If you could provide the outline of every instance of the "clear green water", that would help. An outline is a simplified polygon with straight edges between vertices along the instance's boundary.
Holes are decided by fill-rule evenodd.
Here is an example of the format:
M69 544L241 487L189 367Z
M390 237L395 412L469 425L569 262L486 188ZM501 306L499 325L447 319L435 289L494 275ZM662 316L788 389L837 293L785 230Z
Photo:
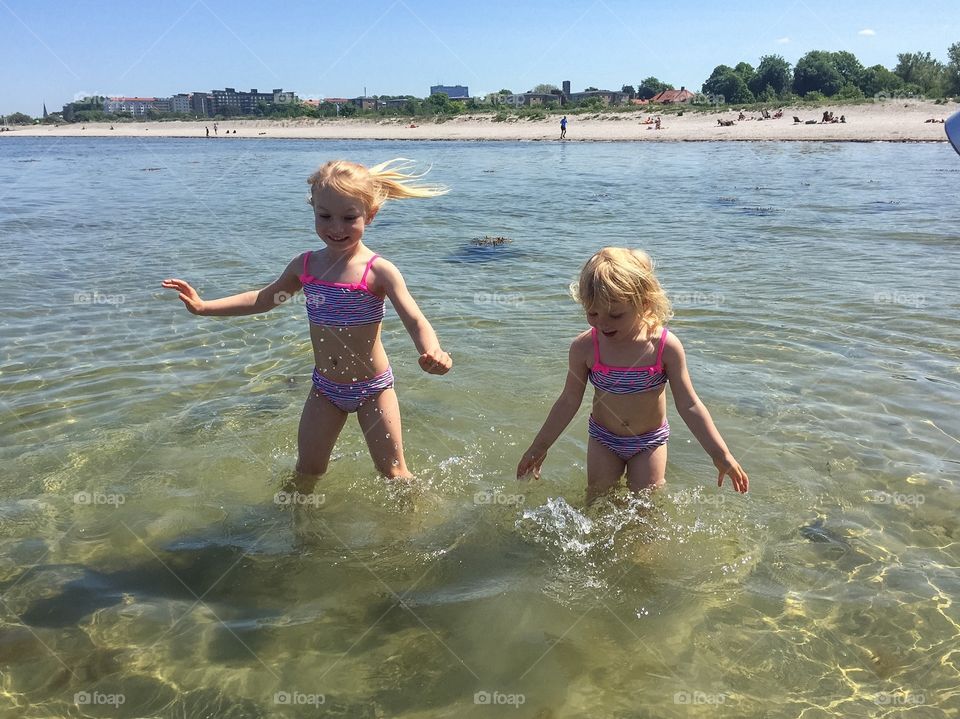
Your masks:
M960 299L960 160L945 146L806 144L533 144L17 139L0 143L0 303L0 711L4 716L229 717L714 717L955 716L960 709L960 447ZM371 162L404 155L433 166L432 178L455 189L443 199L389 204L368 231L367 244L396 263L457 364L445 378L424 375L400 322L389 310L383 336L398 379L408 463L420 480L403 494L377 478L354 420L347 424L314 505L286 506L274 500L294 465L296 425L309 386L310 348L302 305L238 319L194 318L158 282L180 275L211 298L267 284L296 253L315 246L304 178L320 161L339 156ZM549 455L541 483L517 485L512 471L563 382L567 343L585 324L566 289L585 259L602 245L641 246L652 253L678 311L672 327L685 344L695 385L752 481L747 498L714 488L712 467L673 409L667 489L654 497L583 505L587 405ZM481 235L509 235L514 243L489 250L469 245Z

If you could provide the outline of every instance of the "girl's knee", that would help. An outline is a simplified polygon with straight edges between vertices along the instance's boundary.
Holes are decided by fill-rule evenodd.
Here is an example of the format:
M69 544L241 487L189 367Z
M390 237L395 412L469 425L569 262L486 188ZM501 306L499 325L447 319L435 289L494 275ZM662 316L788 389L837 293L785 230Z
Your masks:
M299 457L296 466L296 470L298 474L313 477L318 477L326 473L328 466L328 460L314 459Z

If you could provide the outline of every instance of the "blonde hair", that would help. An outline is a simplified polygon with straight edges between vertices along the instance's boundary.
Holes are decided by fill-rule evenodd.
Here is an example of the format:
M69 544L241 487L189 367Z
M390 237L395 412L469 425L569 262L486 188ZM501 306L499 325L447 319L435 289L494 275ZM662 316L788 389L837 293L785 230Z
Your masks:
M600 250L589 259L581 271L579 281L571 285L571 295L587 310L595 306L608 306L615 303L625 303L631 305L640 313L642 322L651 330L664 326L673 315L671 304L654 273L652 260L645 251L622 248L608 247Z
M313 205L313 192L325 188L330 188L341 194L355 198L361 202L368 217L377 212L387 199L414 198L427 198L445 194L450 190L444 186L411 184L427 173L416 174L404 172L414 166L413 161L402 158L396 158L368 168L358 163L342 160L328 161L308 177L307 182L312 187L308 202Z

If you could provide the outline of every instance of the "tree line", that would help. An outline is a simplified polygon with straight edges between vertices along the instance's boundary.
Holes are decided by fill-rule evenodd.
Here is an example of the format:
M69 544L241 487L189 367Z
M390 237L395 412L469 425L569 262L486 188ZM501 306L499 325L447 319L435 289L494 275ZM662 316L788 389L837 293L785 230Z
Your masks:
M746 62L740 62L736 66L718 65L703 84L702 92L709 96L722 97L727 104L742 104L756 102L789 101L798 97L809 99L830 98L854 100L872 97L909 97L935 99L960 95L960 41L948 47L948 63L942 63L928 52L900 53L893 71L879 64L866 68L853 54L847 51L810 51L798 60L794 67L779 55L762 56L756 68Z

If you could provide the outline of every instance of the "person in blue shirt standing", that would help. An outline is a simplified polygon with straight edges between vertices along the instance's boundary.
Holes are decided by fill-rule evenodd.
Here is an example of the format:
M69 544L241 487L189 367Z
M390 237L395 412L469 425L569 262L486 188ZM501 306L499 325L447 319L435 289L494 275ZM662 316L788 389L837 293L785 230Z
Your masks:
M561 133L560 134L560 140L565 139L566 132L567 120L566 116L563 116L560 122Z

